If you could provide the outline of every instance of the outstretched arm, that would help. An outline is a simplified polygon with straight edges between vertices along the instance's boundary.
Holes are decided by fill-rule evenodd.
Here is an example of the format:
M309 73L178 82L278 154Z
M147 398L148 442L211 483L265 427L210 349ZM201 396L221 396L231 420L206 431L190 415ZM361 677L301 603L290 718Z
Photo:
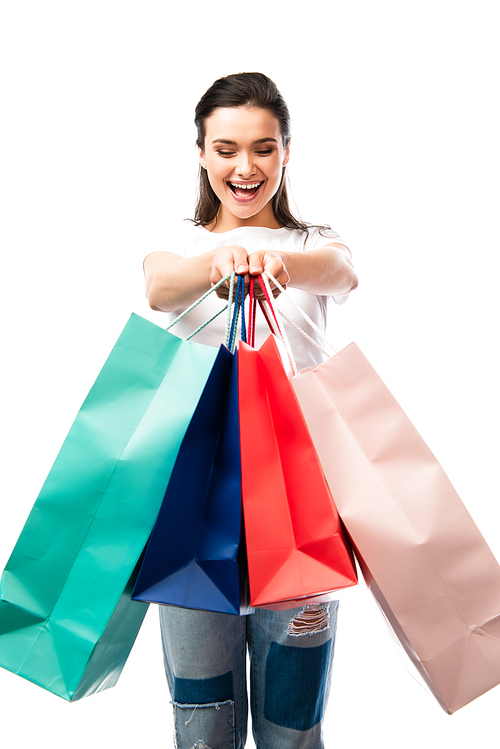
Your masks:
M163 252L155 252L145 258L144 265L146 292L151 308L158 311L169 312L187 307L197 299L214 284L234 271L238 273L248 273L247 255L245 248L237 246L228 246L211 251L195 257L185 258L173 253Z
M252 253L249 257L249 271L253 276L266 271L275 275L272 270L273 264L270 254L280 258L289 277L288 286L304 290L315 295L330 295L341 298L357 287L358 281L347 248L339 243L332 243L320 248L305 252L282 251L274 253L258 252ZM280 283L281 279L275 276Z

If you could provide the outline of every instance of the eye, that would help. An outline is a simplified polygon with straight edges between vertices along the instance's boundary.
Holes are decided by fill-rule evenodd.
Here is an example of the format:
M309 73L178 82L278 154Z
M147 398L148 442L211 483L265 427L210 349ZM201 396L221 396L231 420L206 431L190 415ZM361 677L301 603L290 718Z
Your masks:
M258 155L265 156L267 156L273 153L273 149L270 148L270 149L261 150L257 151Z
M226 157L230 157L234 155L234 152L232 151L218 149L216 152L219 156Z

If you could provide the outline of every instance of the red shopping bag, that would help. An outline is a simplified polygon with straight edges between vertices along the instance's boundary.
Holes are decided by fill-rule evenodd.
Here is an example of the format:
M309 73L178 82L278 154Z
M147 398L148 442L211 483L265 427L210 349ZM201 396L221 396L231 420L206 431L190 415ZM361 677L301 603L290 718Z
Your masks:
M292 607L335 590L355 585L357 578L352 552L291 384L284 368L276 339L271 335L258 351L240 341L238 351L238 366L243 509L247 552L251 605L278 608Z

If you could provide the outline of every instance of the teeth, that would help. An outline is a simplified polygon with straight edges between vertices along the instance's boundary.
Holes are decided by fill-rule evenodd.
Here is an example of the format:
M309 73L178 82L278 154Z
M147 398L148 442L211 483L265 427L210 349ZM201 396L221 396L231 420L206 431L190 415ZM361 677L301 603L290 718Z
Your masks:
M246 184L234 183L230 183L233 187L243 189L252 189L257 187L262 183L258 182L256 183Z

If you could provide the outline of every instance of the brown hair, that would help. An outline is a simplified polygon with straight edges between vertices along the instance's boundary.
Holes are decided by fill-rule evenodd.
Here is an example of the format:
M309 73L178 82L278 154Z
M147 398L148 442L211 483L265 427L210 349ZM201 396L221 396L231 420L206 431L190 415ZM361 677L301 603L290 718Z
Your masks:
M291 138L291 126L289 110L286 103L274 82L262 73L241 73L227 76L216 80L201 98L195 110L195 123L197 130L197 144L203 152L205 146L206 122L215 109L222 107L236 107L251 106L269 110L278 121L285 149L289 145ZM205 226L216 221L220 201L211 187L206 170L200 167L199 172L199 188L194 220L194 224ZM292 214L289 204L286 183L285 167L283 167L280 185L272 200L274 214L279 224L284 228L297 229L306 233L312 225L304 223ZM325 226L319 228L330 229Z

